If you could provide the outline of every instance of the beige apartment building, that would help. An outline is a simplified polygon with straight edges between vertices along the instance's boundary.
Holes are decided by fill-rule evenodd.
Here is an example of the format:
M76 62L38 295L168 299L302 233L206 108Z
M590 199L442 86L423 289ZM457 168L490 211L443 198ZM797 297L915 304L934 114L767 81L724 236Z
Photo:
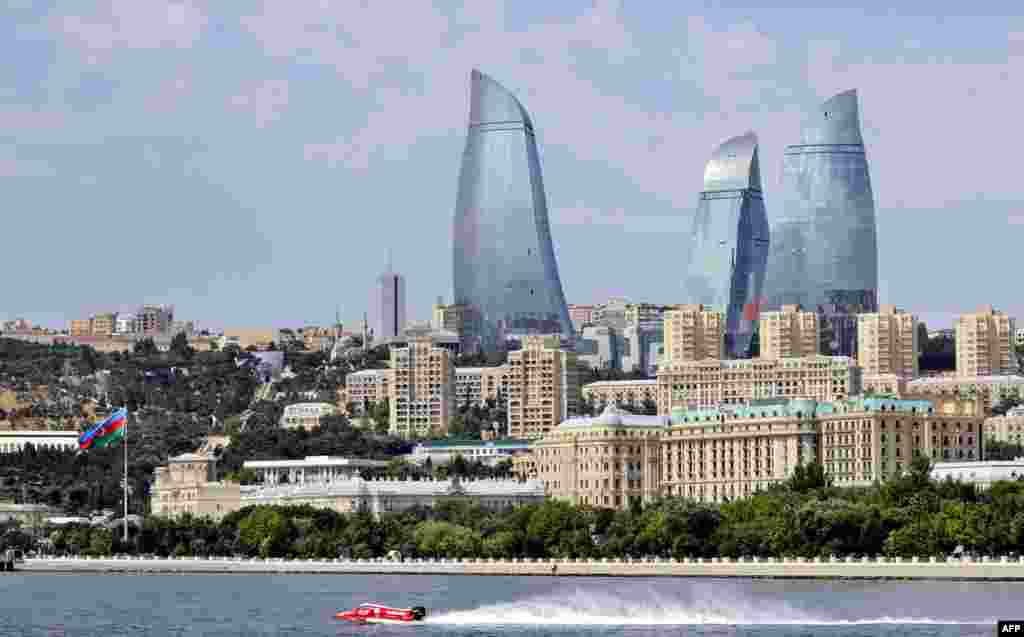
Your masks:
M216 520L240 508L240 487L238 483L214 481L216 462L214 455L189 453L170 458L167 465L155 469L155 479L150 495L150 506L152 515L172 518L187 514L197 517L210 517Z
M977 398L984 407L993 408L1006 399L1018 399L1024 395L1024 376L1014 375L973 376L946 375L917 378L906 383L907 394L919 395L928 397Z
M115 332L117 315L109 312L95 315L91 320L91 334L94 336L110 336Z
M647 401L657 404L658 392L656 379L645 380L600 381L587 384L582 387L582 396L585 401L591 401L600 406L611 405L624 406L641 410Z
M260 350L265 350L270 344L274 342L277 335L275 329L271 328L230 328L224 330L220 345L221 349L230 344L236 344L242 351L246 350L250 347Z
M306 326L301 331L304 349L308 351L326 351L330 349L341 335L342 331L342 327L340 324L334 327Z
M339 390L340 398L340 403L345 414L350 415L363 414L368 407L392 398L391 391L394 373L389 369L370 369L349 373L346 377L344 390Z
M744 497L789 479L797 465L819 462L838 486L866 485L906 472L915 456L924 455L936 461L980 459L982 422L972 401L856 398L826 402L811 400L779 400L739 406L675 412L670 416L634 416L610 406L598 417L568 419L534 445L530 456L514 460L522 475L536 475L544 484L547 495L582 504L623 509L634 501L648 501L659 496L685 497L704 502L718 502Z
M708 359L722 359L724 355L725 314L698 304L680 305L664 313L664 341L665 361L673 362L698 361Z
M674 408L699 409L722 405L736 405L764 399L793 399L804 398L822 401L840 400L861 393L861 371L851 357L809 356L801 358L687 361L670 363L659 367L657 376L658 392L657 403L661 414L671 413Z
M1024 445L1024 406L1019 406L1011 409L1005 415L989 417L984 422L984 432L986 440Z
M1018 368L1014 346L1015 332L1015 321L1004 313L995 310L990 306L984 306L976 312L959 316L955 323L956 371L958 376L987 376L1017 373Z
M479 367L473 368L463 367L455 369L455 388L456 404L459 408L464 405L485 405L490 401L502 402L507 393L507 386L509 369L508 365L491 367Z
M390 408L390 434L409 439L440 437L447 435L450 417L453 413L455 393L454 382L454 369L451 352L444 348L435 346L431 337L420 337L410 341L407 347L391 348L391 370L393 374Z
M70 336L88 336L92 334L91 319L72 319L69 324L69 332Z
M820 327L818 315L815 311L803 311L799 305L783 305L780 311L761 312L759 320L759 350L761 358L777 359L782 358L798 358L818 355L820 348Z
M509 352L507 365L508 435L514 438L538 438L569 416L577 412L579 395L579 366L576 353L561 349L559 335L527 336L522 339L522 349Z
M877 313L862 313L857 316L857 341L858 345L857 358L864 375L873 377L890 374L906 378L915 378L919 372L919 359L920 345L918 341L918 321L916 316L898 309L892 305L882 305Z

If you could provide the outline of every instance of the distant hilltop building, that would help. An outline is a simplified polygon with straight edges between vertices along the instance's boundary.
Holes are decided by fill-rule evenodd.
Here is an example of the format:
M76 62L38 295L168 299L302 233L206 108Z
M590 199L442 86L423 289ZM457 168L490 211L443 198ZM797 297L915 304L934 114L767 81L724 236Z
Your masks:
M725 355L731 358L748 357L757 321L769 250L769 226L762 194L756 134L747 134L727 140L714 153L705 168L703 190L700 194L694 221L686 294L693 301L722 312L725 316L724 343Z
M856 353L857 313L877 311L878 261L875 212L870 178L859 121L857 93L851 90L832 97L808 115L803 125L800 143L787 147L784 158L781 191L771 216L771 238L765 288L769 310L785 305L800 305L822 316L823 353L852 356Z
M454 304L466 306L475 316L464 328L472 347L492 352L506 347L506 340L529 334L558 334L571 342L573 332L553 250L543 181L532 121L520 102L504 87L475 69L471 76L471 100L469 125L460 173L453 232Z

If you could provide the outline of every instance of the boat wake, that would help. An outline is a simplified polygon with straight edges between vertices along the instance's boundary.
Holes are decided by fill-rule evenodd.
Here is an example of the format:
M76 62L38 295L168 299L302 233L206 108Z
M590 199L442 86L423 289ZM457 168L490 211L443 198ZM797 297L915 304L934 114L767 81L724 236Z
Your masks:
M593 591L577 590L568 594L549 595L512 602L484 606L474 609L443 612L427 619L428 623L455 625L543 625L547 626L684 625L847 625L870 624L925 624L948 625L983 623L989 622L966 622L920 617L884 617L857 619L833 619L808 613L783 605L773 608L743 600L699 601L685 601L652 593L643 595L642 601L633 602L622 597Z

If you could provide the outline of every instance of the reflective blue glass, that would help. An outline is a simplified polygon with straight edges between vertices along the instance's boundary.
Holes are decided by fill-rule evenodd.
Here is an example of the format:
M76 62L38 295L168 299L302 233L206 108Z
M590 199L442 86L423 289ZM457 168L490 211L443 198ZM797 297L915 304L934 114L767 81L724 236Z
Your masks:
M552 246L542 174L531 119L516 97L492 79L474 70L472 76L470 119L460 173L454 224L454 301L467 307L470 317L463 323L466 346L491 352L504 346L507 341L526 334L560 334L571 342L573 332Z
M691 259L687 272L687 290L690 301L710 306L726 314L725 352L728 357L747 357L757 318L769 250L769 229L761 188L756 134L749 133L728 140L717 149L705 166L704 186L699 198L691 241Z
M773 204L770 251L766 287L769 308L777 308L783 304L801 304L806 309L815 309L822 318L823 353L854 355L856 351L856 313L877 311L878 267L875 212L867 162L860 130L856 90L851 90L834 96L808 115L803 126L800 144L789 146L785 153L779 204Z

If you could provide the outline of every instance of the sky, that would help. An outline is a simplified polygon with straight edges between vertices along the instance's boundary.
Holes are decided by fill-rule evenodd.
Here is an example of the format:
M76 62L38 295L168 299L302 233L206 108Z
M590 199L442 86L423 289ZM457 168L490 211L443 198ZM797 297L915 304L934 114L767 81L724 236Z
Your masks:
M569 303L598 303L612 296L663 304L685 302L686 245L706 160L721 141L749 130L757 132L769 220L785 145L798 142L801 114L837 92L856 87L877 212L881 301L913 311L934 328L949 326L954 315L987 303L1024 319L1016 262L1024 229L1024 179L1020 178L1024 73L1024 21L1015 3L897 3L897 7L819 9L805 1L767 9L754 3L476 2L219 2L135 0L43 2L8 0L0 17L0 199L5 269L0 319L21 317L53 327L104 310L129 311L141 303L173 303L178 317L212 328L251 326L295 327L332 322L336 312L352 327L367 313L375 324L374 285L392 251L394 268L405 275L409 319L428 319L437 296L452 301L452 228L458 173L468 117L470 71L477 67L516 94L532 116L539 146L556 256Z

